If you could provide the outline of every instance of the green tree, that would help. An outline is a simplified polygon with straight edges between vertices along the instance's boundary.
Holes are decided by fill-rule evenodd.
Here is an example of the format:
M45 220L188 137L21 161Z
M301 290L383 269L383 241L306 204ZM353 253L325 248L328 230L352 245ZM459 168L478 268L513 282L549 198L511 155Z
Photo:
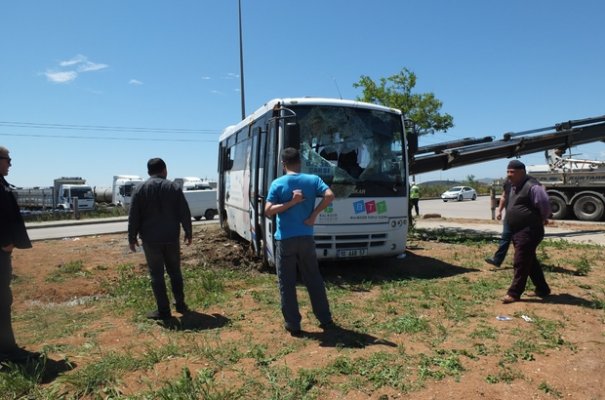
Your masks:
M354 88L363 88L362 95L357 98L358 100L382 105L401 110L407 119L412 120L416 125L419 134L433 133L437 131L445 131L454 126L452 115L439 113L443 103L432 93L411 93L416 84L416 74L404 67L398 74L385 78L380 78L380 82L376 83L372 78L362 75L357 83L353 84Z

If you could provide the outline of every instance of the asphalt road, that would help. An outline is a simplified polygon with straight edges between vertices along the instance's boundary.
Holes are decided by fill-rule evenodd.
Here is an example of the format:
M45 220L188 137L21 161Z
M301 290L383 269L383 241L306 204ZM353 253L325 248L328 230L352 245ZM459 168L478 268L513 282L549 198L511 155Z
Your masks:
M465 200L460 202L456 201L449 201L445 202L440 199L429 199L427 200L421 199L419 203L419 210L421 215L430 214L439 214L445 218L458 218L491 220L492 216L490 196L481 196L474 200Z
M424 229L468 229L496 235L500 234L502 228L500 222L492 219L491 201L489 196L483 196L474 201L468 200L462 202L452 201L444 202L440 199L421 200L419 206L421 217L416 219L416 227ZM573 220L555 220L545 227L545 239L564 239L572 242L597 244L605 246L605 222L589 222ZM472 219L472 222L462 221L458 219ZM435 218L426 218L431 216Z

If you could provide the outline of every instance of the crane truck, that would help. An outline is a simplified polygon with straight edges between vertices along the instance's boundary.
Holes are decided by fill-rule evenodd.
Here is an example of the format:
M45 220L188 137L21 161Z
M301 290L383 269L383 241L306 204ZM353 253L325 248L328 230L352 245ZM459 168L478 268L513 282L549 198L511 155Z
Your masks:
M545 151L548 159L548 165L529 167L527 172L543 184L548 194L555 219L574 217L581 220L598 221L605 217L605 162L565 158L560 155L573 146L601 141L605 142L605 116L598 117L567 121L547 127L514 133L505 133L499 141L490 136L479 138L469 138L422 147L418 146L413 134L408 136L413 138L408 148L408 158L410 162L410 174L417 174L499 159L515 157Z
M576 159L570 157L564 158L562 149L552 149L545 152L547 165L531 165L527 167L528 173L542 183L549 196L554 219L564 219L570 216L575 216L578 220L597 221L603 219L605 212L605 161L599 161Z

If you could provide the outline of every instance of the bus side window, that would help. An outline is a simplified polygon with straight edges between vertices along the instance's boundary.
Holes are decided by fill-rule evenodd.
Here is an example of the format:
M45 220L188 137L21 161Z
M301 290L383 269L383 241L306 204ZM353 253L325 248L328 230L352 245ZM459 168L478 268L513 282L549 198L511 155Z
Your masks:
M225 155L223 159L224 161L223 169L226 171L232 169L234 162L232 155L231 148L227 148L223 151L225 151Z

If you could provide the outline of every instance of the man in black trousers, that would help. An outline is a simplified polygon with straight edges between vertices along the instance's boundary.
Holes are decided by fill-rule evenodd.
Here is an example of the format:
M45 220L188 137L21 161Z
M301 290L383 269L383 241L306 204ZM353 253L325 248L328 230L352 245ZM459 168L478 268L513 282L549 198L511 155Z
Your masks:
M11 185L5 179L11 166L11 159L7 148L0 146L0 362L20 362L40 356L39 354L27 351L17 346L11 320L11 309L13 297L11 289L12 271L12 253L14 249L26 249L32 246Z
M157 310L150 312L146 317L158 320L171 318L170 304L168 299L164 276L164 270L169 274L176 311L183 314L189 310L184 300L184 287L180 264L180 247L179 238L181 224L184 231L184 242L189 246L192 241L192 226L190 210L182 191L176 184L167 179L167 168L165 162L159 158L153 158L148 161L148 173L151 177L137 189L133 196L129 213L128 233L129 247L134 252L139 244L137 236L141 237L151 280L151 284L157 305Z

